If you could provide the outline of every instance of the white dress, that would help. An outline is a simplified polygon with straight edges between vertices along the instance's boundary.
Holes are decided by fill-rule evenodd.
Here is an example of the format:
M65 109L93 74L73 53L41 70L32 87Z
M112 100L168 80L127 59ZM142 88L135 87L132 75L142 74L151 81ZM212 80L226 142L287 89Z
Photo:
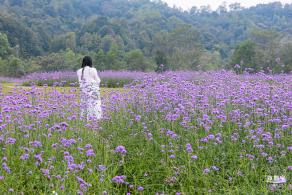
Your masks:
M93 120L100 119L102 116L101 102L100 89L100 83L101 81L99 77L95 68L93 68L86 66L84 69L82 68L77 71L77 74L80 87L81 109L81 118L86 117L88 121L89 120ZM83 70L83 74L82 76L82 72Z

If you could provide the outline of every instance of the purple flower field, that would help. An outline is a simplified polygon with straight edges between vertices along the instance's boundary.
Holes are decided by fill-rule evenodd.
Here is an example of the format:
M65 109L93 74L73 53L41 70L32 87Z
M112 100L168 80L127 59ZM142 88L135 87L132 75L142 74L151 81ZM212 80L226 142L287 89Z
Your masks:
M64 80L68 79L72 80L76 80L76 72L72 71L57 71L55 72L37 72L26 75L20 78L0 77L0 82L9 82L20 83L28 81L35 81L39 80L43 81L50 80ZM133 80L156 75L157 74L153 72L149 72L129 71L115 71L107 70L109 71L104 71L98 72L99 76L102 78L100 79L109 78L134 79ZM180 71L172 72L174 71L169 71L163 74L169 76L177 75L189 79L198 77L203 74L203 75L208 73L199 72L187 71Z
M20 86L6 92L0 86L0 189L0 193L31 194L108 194L264 194L272 193L287 194L291 193L291 164L292 89L292 75L266 75L261 73L253 75L237 75L231 72L223 71L206 73L196 72L169 72L164 74L146 73L122 73L124 77L135 78L134 82L123 90L115 91L103 95L102 100L104 115L102 121L82 121L80 117L78 88L63 90L59 88L37 87L24 88ZM265 179L271 175L280 175L286 178L287 182L278 186L270 186ZM122 77L116 72L100 73L101 77ZM50 75L58 78L75 74L69 72ZM47 75L30 75L30 79L48 78Z
M43 80L56 79L54 80L70 78L71 79L75 79L76 77L76 72L72 71L62 71L58 72L47 72L33 73L25 76L23 79L28 80ZM108 70L110 71L105 71L99 72L99 76L102 78L129 78L136 79L136 78L144 76L146 73L133 71L134 72L126 71L112 71Z
M76 79L76 72L72 71L57 71L55 72L37 72L26 75L20 78L18 78L0 77L0 81L13 82L23 82L27 81L46 80L57 80ZM101 78L129 78L134 79L144 77L145 75L149 75L152 73L147 73L134 71L130 72L131 71L112 71L108 70L110 71L103 71L98 73Z

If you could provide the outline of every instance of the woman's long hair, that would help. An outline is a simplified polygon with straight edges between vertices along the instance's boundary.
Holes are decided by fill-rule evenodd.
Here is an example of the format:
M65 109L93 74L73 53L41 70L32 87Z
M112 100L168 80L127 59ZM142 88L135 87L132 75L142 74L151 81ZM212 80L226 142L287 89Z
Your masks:
M82 73L81 80L85 79L84 78L84 70L86 66L92 67L92 58L89 56L85 56L82 61L82 67L81 65L82 69Z

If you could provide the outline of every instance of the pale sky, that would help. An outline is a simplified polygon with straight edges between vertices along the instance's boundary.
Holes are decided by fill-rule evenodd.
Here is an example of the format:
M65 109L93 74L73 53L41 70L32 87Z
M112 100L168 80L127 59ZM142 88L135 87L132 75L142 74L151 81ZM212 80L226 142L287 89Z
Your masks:
M245 7L249 7L253 6L257 4L261 4L273 2L278 1L282 2L282 4L288 3L292 3L292 0L161 0L167 3L171 7L173 7L173 5L176 5L176 7L180 7L184 9L185 10L189 9L193 6L197 6L198 8L203 5L210 5L212 9L212 10L216 10L218 6L222 4L222 2L226 2L227 4L228 5L232 3L237 2L241 4L241 6Z

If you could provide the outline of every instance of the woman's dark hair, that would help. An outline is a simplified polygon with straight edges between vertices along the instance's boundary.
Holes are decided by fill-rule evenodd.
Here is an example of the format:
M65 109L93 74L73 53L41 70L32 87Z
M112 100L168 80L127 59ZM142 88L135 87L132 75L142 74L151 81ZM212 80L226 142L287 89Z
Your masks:
M87 66L92 67L92 60L90 56L85 56L83 59L82 64L82 68L83 68Z
M83 81L84 77L84 70L86 66L92 67L92 58L89 56L85 56L82 61L82 67L81 65L82 69L82 74L81 78Z

